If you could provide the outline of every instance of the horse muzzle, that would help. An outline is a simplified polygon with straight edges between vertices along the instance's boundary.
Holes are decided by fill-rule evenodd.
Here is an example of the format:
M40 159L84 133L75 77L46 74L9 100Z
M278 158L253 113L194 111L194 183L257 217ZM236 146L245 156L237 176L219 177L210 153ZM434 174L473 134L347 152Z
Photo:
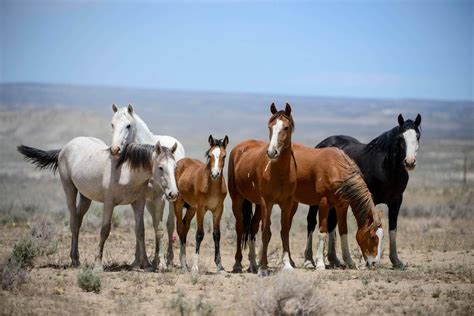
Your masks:
M268 149L267 151L267 155L270 160L277 160L279 157L280 153L275 149L271 149L273 150Z
M117 156L120 155L121 151L121 147L116 145L110 147L110 152L113 156Z
M409 171L411 171L415 169L416 165L416 160L410 161L405 160L404 163L405 168Z
M179 192L178 191L174 192L171 192L171 191L166 194L166 199L171 202L173 202L177 200L179 196Z

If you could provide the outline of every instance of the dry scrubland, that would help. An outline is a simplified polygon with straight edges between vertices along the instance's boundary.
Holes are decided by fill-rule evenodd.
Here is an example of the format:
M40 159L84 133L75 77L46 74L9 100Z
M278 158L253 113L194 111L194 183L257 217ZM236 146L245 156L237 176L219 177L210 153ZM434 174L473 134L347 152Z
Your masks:
M304 270L302 266L306 234L305 220L307 207L300 207L291 231L291 248L298 269L291 273L278 272L281 250L279 232L279 209L274 210L272 236L268 257L275 274L263 279L253 274L215 273L210 216L206 217L206 234L201 250L201 274L194 279L190 273L181 273L178 264L178 242L174 244L175 254L174 267L167 273L147 273L129 268L134 251L133 217L130 207L118 207L114 214L112 232L105 246L104 261L107 269L99 274L100 288L89 281L89 286L97 292L85 292L78 286L78 276L83 270L69 268L70 233L63 195L58 178L46 172L37 171L21 159L14 149L17 144L24 143L42 148L59 148L68 140L77 135L90 135L109 140L108 116L70 109L47 108L0 112L0 264L3 271L0 295L0 314L110 314L224 314L259 313L277 314L286 313L331 314L350 313L473 314L474 220L472 210L474 203L473 173L468 173L468 185L462 185L462 173L464 154L468 156L468 169L473 170L473 140L445 141L422 138L417 169L412 173L399 220L398 248L400 257L408 266L405 271L392 270L388 255L388 237L384 242L384 251L381 267L375 271L328 270L324 271ZM79 246L83 266L91 266L99 237L101 206L94 203L86 216L81 232ZM222 260L227 272L232 269L235 246L234 219L227 200L222 226ZM188 126L185 133L178 134L191 156L200 158L205 149L208 133L205 123L197 132ZM228 132L232 146L249 134L265 135L264 127L255 131L234 129ZM313 136L303 124L299 125L297 111L295 117L299 140L311 146L319 136ZM146 214L146 240L149 257L153 255L154 241L150 216ZM16 257L25 258L27 254L36 255L19 270L7 263L16 248ZM353 257L362 264L354 236L355 221L350 217L350 246ZM193 225L188 238L188 264L192 258L195 230ZM384 124L387 128L371 127L372 137L394 125L395 120Z

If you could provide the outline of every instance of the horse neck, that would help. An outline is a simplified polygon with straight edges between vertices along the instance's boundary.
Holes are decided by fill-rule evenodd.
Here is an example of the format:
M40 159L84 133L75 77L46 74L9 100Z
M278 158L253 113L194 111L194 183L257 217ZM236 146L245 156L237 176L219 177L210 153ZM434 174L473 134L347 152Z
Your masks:
M144 121L136 114L134 114L134 116L136 124L136 140L138 143L149 144L153 144L154 142L154 136Z
M374 153L378 153L382 152L386 157L386 165L383 169L388 176L398 175L405 169L401 165L401 160L395 151L393 144L396 140L395 138L399 127L395 127L390 130L379 136L370 142L368 146L382 137L387 138L383 140L383 145L376 146Z

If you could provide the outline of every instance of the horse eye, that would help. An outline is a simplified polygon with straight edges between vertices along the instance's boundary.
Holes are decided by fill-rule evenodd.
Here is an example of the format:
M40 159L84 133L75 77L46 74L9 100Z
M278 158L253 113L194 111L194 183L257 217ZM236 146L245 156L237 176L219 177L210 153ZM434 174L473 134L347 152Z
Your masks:
M163 171L163 167L161 166L159 166L159 170L162 171Z
M111 122L111 127L114 128L114 124L112 123Z
M287 131L288 131L288 127L285 127L284 130Z
M130 129L131 125L129 123L127 126L127 129Z

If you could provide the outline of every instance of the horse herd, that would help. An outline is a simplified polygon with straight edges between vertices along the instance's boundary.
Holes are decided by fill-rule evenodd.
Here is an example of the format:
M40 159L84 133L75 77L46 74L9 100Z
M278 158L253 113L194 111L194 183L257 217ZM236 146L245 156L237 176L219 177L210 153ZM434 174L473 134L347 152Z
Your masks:
M400 113L397 126L377 137L368 144L363 144L350 136L331 136L312 148L291 142L295 127L291 107L287 102L284 110L278 110L273 103L270 108L271 115L268 121L269 141L246 140L236 145L229 154L227 186L223 174L229 138L218 139L209 135L205 162L185 157L184 146L173 137L153 134L131 106L120 108L112 106L114 114L111 123L113 131L112 146L94 137L76 137L61 149L46 151L22 145L17 150L39 168L59 172L70 214L71 244L70 256L74 267L80 265L78 245L79 232L83 218L93 200L104 204L102 223L95 267L101 269L104 244L110 233L112 213L115 206L131 204L135 217L136 250L133 264L147 271L166 270L173 261L173 232L176 224L180 242L180 260L182 271L188 271L186 255L186 240L191 221L196 213L197 221L196 246L191 270L195 274L199 272L199 256L201 243L204 237L204 214L211 210L213 218L213 238L215 246L215 262L218 271L223 271L220 252L220 222L223 212L225 198L229 192L236 224L237 246L233 272L242 272L242 250L248 247L250 261L248 271L264 276L269 274L267 252L271 234L271 211L276 203L281 209L282 268L292 270L295 266L290 250L289 233L293 218L299 203L310 205L308 216L308 231L304 266L325 269L324 248L328 237L328 259L331 266L342 266L335 252L335 226L339 228L343 260L348 268L357 268L349 252L347 236L347 213L350 206L357 223L356 239L368 267L374 266L379 262L383 245L382 212L375 210L375 204L386 203L389 210L390 259L395 268L403 268L404 264L399 260L396 245L397 217L408 180L408 171L415 168L420 135L421 115L414 120L405 120ZM155 255L151 264L147 259L144 237L144 206L151 213L155 234ZM166 199L169 203L169 214L167 219L168 247L165 253L162 218ZM316 228L316 215L319 219L316 263L313 258L312 245L313 234ZM262 229L262 244L258 261L255 249L256 234Z

